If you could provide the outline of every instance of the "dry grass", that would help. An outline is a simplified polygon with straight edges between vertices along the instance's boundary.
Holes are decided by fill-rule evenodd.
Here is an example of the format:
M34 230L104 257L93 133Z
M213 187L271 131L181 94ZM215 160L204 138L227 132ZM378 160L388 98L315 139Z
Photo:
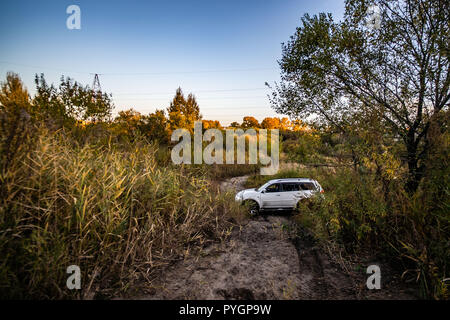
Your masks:
M158 166L155 157L157 150L156 146L137 142L126 147L88 144L80 147L62 133L41 132L34 150L27 155L24 161L13 163L7 172L2 173L2 187L4 192L0 198L0 296L8 298L47 298L109 296L135 288L144 280L150 280L155 270L200 248L207 242L219 239L224 235L233 218L238 219L243 213L228 195L221 195L211 184L207 178L180 167ZM82 291L71 291L66 288L66 267L74 264L80 266L82 274Z

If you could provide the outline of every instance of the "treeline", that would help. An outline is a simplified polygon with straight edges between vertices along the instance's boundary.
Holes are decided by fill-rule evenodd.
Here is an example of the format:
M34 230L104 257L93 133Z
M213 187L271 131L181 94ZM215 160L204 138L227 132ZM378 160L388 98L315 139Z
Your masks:
M169 144L171 132L179 128L193 130L195 121L202 121L204 130L212 128L225 129L218 120L204 120L200 112L200 108L194 95L190 93L186 98L180 87L176 91L174 97L166 109L160 109L145 115L133 109L119 111L117 116L113 119L112 112L114 107L111 95L100 92L95 92L88 86L84 86L70 78L62 77L59 86L49 85L42 74L35 77L36 93L34 97L30 97L19 76L13 73L8 73L6 81L2 85L2 103L4 107L14 104L14 108L8 107L8 110L21 110L31 118L45 124L54 130L64 128L72 130L85 137L86 132L106 130L112 135L119 139L132 139L137 136L144 136L150 141L156 141L164 146ZM278 129L282 131L307 131L311 129L300 120L289 120L288 118L266 117L259 123L257 119L251 116L244 116L242 123L234 122L230 124L230 128Z
M156 140L161 144L165 145L169 144L171 132L179 128L193 130L195 121L201 121L203 130L214 128L222 130L227 129L217 120L204 120L199 112L199 107L194 97L191 93L186 100L180 88L178 88L172 102L166 110L157 110L153 113L146 115L132 109L121 111L111 124L114 133L121 136L128 137L133 136L137 134L146 136L151 140ZM275 117L266 117L259 123L257 119L251 116L244 116L242 123L232 122L228 128L243 129L279 129L282 133L291 132L299 132L301 131L310 132L312 129L300 120L294 120L292 121L285 117L281 118Z

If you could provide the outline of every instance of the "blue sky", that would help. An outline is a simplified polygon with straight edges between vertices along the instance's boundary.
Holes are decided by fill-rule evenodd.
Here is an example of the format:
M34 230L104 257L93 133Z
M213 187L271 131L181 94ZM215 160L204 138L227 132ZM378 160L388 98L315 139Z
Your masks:
M58 83L61 75L69 76L84 84L92 84L94 73L99 73L103 91L112 93L116 111L132 108L146 114L168 106L178 86L186 93L193 92L197 98L204 119L220 120L225 126L233 121L241 122L243 116L252 115L261 121L266 116L279 116L270 107L267 97L269 90L264 86L264 82L272 83L279 80L279 70L277 62L281 55L281 43L286 42L300 24L300 18L306 13L332 12L334 19L341 19L344 11L344 0L292 0L190 1L87 1L36 1L8 0L0 3L0 79L5 79L7 70L19 73L31 93L34 94L34 74L43 72L48 82ZM67 13L66 8L74 3L81 8L81 30L70 30L66 28Z

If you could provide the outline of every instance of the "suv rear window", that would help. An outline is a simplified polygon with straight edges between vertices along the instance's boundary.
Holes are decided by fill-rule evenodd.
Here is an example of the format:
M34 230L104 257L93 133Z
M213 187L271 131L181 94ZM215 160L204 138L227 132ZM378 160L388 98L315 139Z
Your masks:
M317 188L315 184L311 182L303 182L305 183L300 183L300 186L302 190L316 190Z
M298 191L300 190L299 185L298 183L283 183L282 185L284 193L285 192L291 192Z

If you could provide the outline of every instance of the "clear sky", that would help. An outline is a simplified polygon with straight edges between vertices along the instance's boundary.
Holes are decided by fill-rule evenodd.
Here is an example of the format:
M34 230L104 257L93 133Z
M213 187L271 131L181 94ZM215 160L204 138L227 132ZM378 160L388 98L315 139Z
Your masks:
M260 120L268 116L277 116L270 107L267 96L270 91L264 84L280 80L277 60L281 55L281 43L286 42L300 24L300 18L306 13L332 12L334 19L341 19L344 11L344 0L287 0L169 1L63 0L45 1L1 0L0 5L0 79L4 81L7 71L17 72L23 79L31 94L34 94L34 74L43 72L48 82L58 84L61 75L69 76L82 83L91 85L95 74L99 73L103 91L112 93L116 112L131 108L145 114L168 106L178 86L186 93L192 92L197 97L204 119L220 120L225 126L233 121L241 122L243 116L251 115ZM66 8L74 3L81 8L81 30L69 30L66 26L67 15Z

